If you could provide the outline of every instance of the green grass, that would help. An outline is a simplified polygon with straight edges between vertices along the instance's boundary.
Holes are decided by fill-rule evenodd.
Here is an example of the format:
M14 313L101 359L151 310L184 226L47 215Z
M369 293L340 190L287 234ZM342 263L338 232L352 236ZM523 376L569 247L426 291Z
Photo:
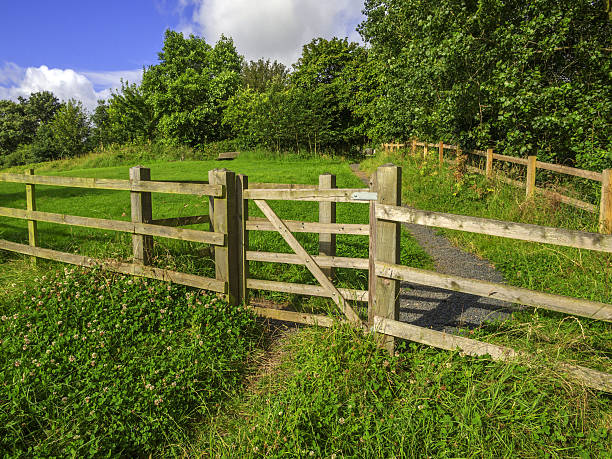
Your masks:
M201 427L198 440L191 445L190 453L199 457L408 457L412 458L431 457L608 457L611 452L611 405L609 399L595 397L553 375L531 370L521 365L498 363L414 345L404 347L392 357L378 349L372 335L365 336L346 327L338 326L328 330L309 328L292 335L273 353L249 390L223 407L211 422Z
M371 171L379 165L390 161L403 166L403 202L421 209L594 232L597 232L597 215L586 212L539 197L530 201L525 200L524 191L497 181L490 181L478 174L465 174L458 179L455 171L447 166L439 168L435 160L424 161L417 157L399 154L381 154L362 163L363 169ZM534 290L607 303L612 303L611 275L612 271L612 254L520 241L498 237L450 230L438 230L457 245L492 262L509 284ZM530 307L524 311L514 314L512 320L500 325L483 325L475 335L487 340L534 352L545 352L557 358L612 372L612 327L609 323L540 310L535 315Z
M97 387L114 373L50 373L27 387L13 384L17 375L13 360L19 351L19 333L4 330L0 376L18 404L0 403L4 426L15 426L8 434L0 435L4 451L16 451L28 444L41 454L105 455L121 450L138 455L245 457L605 457L611 456L612 405L609 396L592 392L539 365L551 356L602 369L610 368L610 325L527 309L506 323L484 326L472 335L529 350L545 349L536 362L506 364L405 343L394 357L378 349L373 337L338 325L328 330L314 327L302 328L267 347L269 338L257 341L267 349L255 349L256 335L239 345L218 340L233 318L250 330L241 316L215 318L219 326L210 330L208 362L218 362L222 369L236 355L229 378L194 386L184 394L165 394L174 411L158 412L154 399L146 399L142 415L130 430L138 441L126 445L106 427L106 406L93 416L78 402L88 387ZM609 256L449 231L445 233L456 243L492 260L513 285L609 302ZM119 159L116 153L41 167L36 173L126 179L133 159L152 169L152 179L202 180L210 168L223 167L249 175L250 182L317 183L319 173L336 173L339 187L363 187L341 158L297 158L249 151L233 162L197 161L151 161L132 153ZM404 165L404 201L422 208L581 229L594 229L593 217L561 206L550 209L545 200L526 205L517 190L467 175L458 187L449 173L409 160ZM102 306L93 299L82 305L66 298L64 302L42 297L43 310L27 310L31 292L40 292L36 277L56 275L65 265L42 261L33 267L28 259L2 251L0 261L0 314L28 312L19 318L21 328L33 323L42 334L34 349L38 363L46 355L47 344L64 324L81 333L88 320L106 307L105 326L115 327L117 297L132 297L129 307L137 318L143 303L160 300L161 292L126 288L124 280L91 284L93 288L111 286ZM134 333L113 333L136 376L159 365L168 375L188 361L203 361L186 323L201 325L208 322L185 314L173 318L177 336L159 338L160 315L153 310L147 320L158 325L148 329L130 320ZM129 219L129 193L37 186L39 210L104 218ZM94 256L130 259L130 237L104 231L40 224L41 246ZM213 265L203 245L157 239L155 264L211 276ZM153 194L154 218L207 214L208 201L194 197ZM251 263L254 278L315 283L304 267ZM317 203L271 202L272 207L282 218L317 221ZM431 269L432 261L406 232L402 239L402 264ZM266 232L252 233L250 242L254 250L291 252L277 234ZM329 301L270 293L265 295L304 310L329 311ZM367 257L367 238L359 236L338 237L338 255ZM0 184L0 206L25 208L24 185ZM338 222L365 223L368 217L366 205L338 204ZM27 242L25 221L1 219L0 238ZM366 288L366 272L338 270L338 285ZM69 391L74 400L73 417L66 417L52 394L54 385ZM140 396L129 378L118 388L122 403L133 403ZM317 235L296 234L310 253L318 252ZM68 342L59 354L90 356L94 349L70 347ZM178 340L170 345L177 355L153 351L164 340ZM370 169L395 158L377 157L363 164ZM15 419L36 420L40 425L29 432ZM210 376L210 366L195 365L190 369ZM67 295L86 290L59 286ZM174 426L159 430L171 419L180 419ZM29 359L27 371L36 371L36 363ZM155 442L137 443L152 434ZM163 288L166 284L148 281L150 286ZM250 215L262 216L253 206ZM108 447L116 439L119 449ZM248 365L250 376L242 380Z
M236 172L248 175L251 182L297 183L317 184L319 175L327 172L336 174L338 187L364 187L352 173L347 163L337 158L298 158L280 155L267 155L260 152L246 152L232 162L202 161L144 162L151 170L152 179L169 180L206 180L210 169L225 167ZM129 192L36 186L37 210L108 219L128 220L130 215ZM131 253L130 235L92 229L71 227L38 222L40 246L95 257L108 257L129 260ZM214 278L214 264L205 245L157 238L154 265ZM153 194L153 218L208 214L208 199L181 195ZM317 282L304 266L251 262L251 275L255 278L312 284ZM103 167L57 171L62 168L69 167L70 163L59 163L41 173L68 176L128 179L128 166ZM308 221L318 221L318 202L303 202L275 201L270 204L281 218ZM337 235L337 256L368 258L368 236ZM251 250L292 253L279 234L272 232L250 232ZM329 311L329 300L317 298L304 299L293 295L260 291L261 295L273 300L291 303L294 307L314 311ZM337 207L337 221L345 223L368 223L368 205L339 203ZM27 242L27 222L14 219L0 218L0 238L23 243ZM24 185L0 183L0 206L25 208ZM402 250L402 261L423 267L432 266L429 258L413 239L406 235ZM338 268L337 286L367 290L367 272ZM301 233L295 236L311 254L318 254L318 235ZM6 254L0 255L13 261L0 265L0 275L14 283L11 271L20 271L23 264L15 264L14 257ZM253 216L264 216L251 201L249 213ZM196 225L193 229L206 229L208 225ZM72 166L82 164L80 159ZM6 284L0 281L0 288Z

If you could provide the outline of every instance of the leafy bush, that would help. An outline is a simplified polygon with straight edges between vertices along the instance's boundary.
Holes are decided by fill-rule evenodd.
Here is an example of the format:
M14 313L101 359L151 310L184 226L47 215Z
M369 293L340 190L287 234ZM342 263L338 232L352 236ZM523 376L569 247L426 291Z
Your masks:
M252 346L256 323L251 313L239 307L232 307L210 294L166 283L110 274L100 270L86 271L67 269L51 278L43 278L21 296L0 304L0 450L13 456L90 455L131 455L151 452L184 438L190 421L206 413L210 404L217 403L238 385L248 353Z

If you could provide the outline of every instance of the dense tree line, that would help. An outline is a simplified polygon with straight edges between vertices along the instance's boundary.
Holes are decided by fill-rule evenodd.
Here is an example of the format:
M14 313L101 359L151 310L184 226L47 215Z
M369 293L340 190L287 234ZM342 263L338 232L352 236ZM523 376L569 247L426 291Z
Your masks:
M167 31L158 64L145 68L141 84L125 83L87 117L77 102L60 103L51 93L32 94L28 99L0 102L0 156L13 162L28 159L44 160L77 154L95 146L116 143L153 141L199 148L211 142L232 139L245 148L259 146L274 150L348 153L370 143L414 137L459 142L465 147L491 147L510 155L536 154L542 159L596 169L612 167L612 65L610 42L612 26L601 0L365 0L365 21L358 27L366 47L341 38L315 39L303 47L302 55L291 68L268 60L245 62L230 38L223 37L213 46L196 36L186 37L177 32Z

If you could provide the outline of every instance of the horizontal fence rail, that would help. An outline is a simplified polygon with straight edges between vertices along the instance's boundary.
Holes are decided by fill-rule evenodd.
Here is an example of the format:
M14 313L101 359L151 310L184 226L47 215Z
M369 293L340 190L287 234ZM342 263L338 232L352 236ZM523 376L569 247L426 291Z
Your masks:
M379 333L396 337L451 351L459 350L464 353L471 356L490 356L493 360L502 361L511 361L521 357L520 363L529 362L531 356L525 352L520 352L510 348L425 328L381 317L375 316L373 330ZM554 366L563 373L592 388L612 393L612 375L585 367L555 361Z
M94 189L119 190L137 192L151 192L219 197L223 195L223 187L219 185L172 182L138 181L112 179L90 178L28 175L3 173L0 176L0 182L22 183L27 184L57 186Z
M20 244L4 240L0 240L0 249L37 257L90 268L101 267L110 271L131 275L176 283L182 285L223 293L226 293L226 283L214 279L147 266L140 264L124 263L113 260L103 260L80 255L72 254L44 248Z
M318 265L322 267L345 268L366 270L370 268L368 259L362 258L355 258L331 256L313 256L313 258ZM247 260L252 261L301 265L305 264L303 260L297 255L293 254L267 252L247 251L246 256Z
M488 298L492 298L504 301L595 319L612 322L612 305L603 303L550 294L497 283L442 274L436 272L385 263L376 263L376 275L409 282L416 284L440 288L451 291L466 293Z
M307 222L287 220L283 220L291 232L310 233L348 234L353 235L369 235L369 225L365 224L353 224L331 223ZM267 219L261 218L250 218L246 223L246 230L267 231L276 231L275 227Z
M135 234L155 236L187 241L205 243L215 245L224 245L225 241L225 234L221 233L175 228L161 225L85 217L75 216L53 213L38 211L31 211L12 208L0 207L0 216L58 224L122 232Z
M532 242L536 242L571 247L612 253L612 236L596 233L591 233L552 227L547 227L530 224L501 221L497 220L437 212L423 211L406 207L379 205L376 208L376 216L380 219L402 222L489 235Z
M243 191L245 199L260 200L281 200L302 201L325 202L341 202L362 203L363 201L352 200L351 196L355 193L369 191L368 189L330 189L326 190L322 189L314 190L292 189L247 189Z

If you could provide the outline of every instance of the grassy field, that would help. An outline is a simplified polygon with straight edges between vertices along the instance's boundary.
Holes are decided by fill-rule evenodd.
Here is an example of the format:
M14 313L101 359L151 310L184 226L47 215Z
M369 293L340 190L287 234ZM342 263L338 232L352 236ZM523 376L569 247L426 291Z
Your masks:
M296 329L275 338L254 326L248 311L229 309L213 296L157 282L132 281L122 276L66 270L63 265L42 261L33 267L28 259L2 251L0 261L0 309L2 337L0 343L0 419L5 427L0 445L9 457L21 452L42 455L135 455L213 457L609 457L612 453L612 403L607 395L594 393L538 365L498 363L406 343L392 357L377 348L374 338L339 325L327 330L314 327ZM491 259L512 284L609 302L609 256L513 242L447 231L454 242ZM450 174L415 162L404 162L404 197L407 202L430 209L579 228L593 228L590 217L561 208L549 212L543 203L524 205L515 190L469 177L458 187ZM474 331L474 335L528 349L544 347L546 354L604 369L610 365L610 326L560 315L525 310L510 321ZM223 167L249 175L250 182L317 183L319 173L336 173L339 187L362 187L345 162L338 158L294 158L251 152L232 162L198 161L138 161L151 169L153 179L202 180L210 168ZM129 193L39 187L37 193L39 210L104 218L129 219ZM96 256L130 259L130 236L95 230L40 224L41 246ZM37 173L87 177L128 178L129 153L116 153L39 167ZM212 276L212 263L202 245L157 239L155 264ZM152 197L154 218L207 214L208 201L192 197L156 194ZM302 267L253 263L252 275L257 278L315 283ZM283 218L317 221L317 203L275 202L271 205ZM408 234L402 238L402 264L431 269L432 261ZM338 255L367 257L367 238L359 236L338 237ZM0 206L25 208L24 185L0 184ZM257 250L290 252L285 243L274 233L252 233L251 244ZM305 310L328 311L329 302L271 293L267 296ZM366 223L367 205L338 204L338 222ZM0 238L27 242L26 222L1 219ZM366 288L366 272L339 270L339 285ZM81 346L69 337L88 335L95 320L101 323L93 327L109 335L102 348L98 339ZM318 251L316 235L296 235L312 254ZM105 364L124 366L122 375L100 370ZM370 169L393 158L378 157L363 164ZM166 384L178 375L187 391Z

